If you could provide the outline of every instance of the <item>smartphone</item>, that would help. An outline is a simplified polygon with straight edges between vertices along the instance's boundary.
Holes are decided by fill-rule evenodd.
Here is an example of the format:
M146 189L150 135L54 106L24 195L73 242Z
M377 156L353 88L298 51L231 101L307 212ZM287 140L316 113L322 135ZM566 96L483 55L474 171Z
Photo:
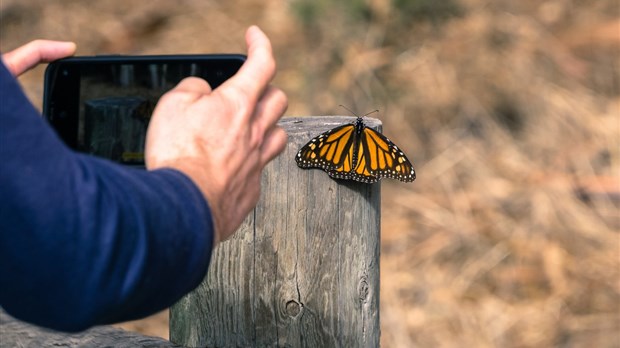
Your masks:
M78 151L106 158L120 163L144 167L144 146L147 127L153 110L160 97L186 77L193 76L204 78L214 90L238 71L246 59L245 55L231 54L211 55L109 56L73 57L59 60L48 64L45 74L43 105L43 114L65 143L70 147Z

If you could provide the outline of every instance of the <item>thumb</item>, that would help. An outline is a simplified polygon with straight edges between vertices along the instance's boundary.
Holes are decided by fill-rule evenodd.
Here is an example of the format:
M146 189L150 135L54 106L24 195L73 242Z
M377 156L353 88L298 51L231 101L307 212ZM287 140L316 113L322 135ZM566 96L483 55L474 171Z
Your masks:
M72 42L66 42L46 40L35 40L4 54L2 58L5 64L14 76L18 76L31 69L40 63L45 62L50 62L55 60L73 55L76 50L76 45Z

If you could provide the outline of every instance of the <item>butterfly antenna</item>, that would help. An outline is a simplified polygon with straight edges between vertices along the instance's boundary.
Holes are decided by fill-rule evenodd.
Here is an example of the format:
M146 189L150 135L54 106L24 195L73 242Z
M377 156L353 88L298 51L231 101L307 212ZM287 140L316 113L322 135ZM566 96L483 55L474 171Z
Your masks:
M374 113L379 112L379 110L377 109L375 110L374 110L365 114L363 117L367 116Z
M351 114L357 117L360 117L357 114L345 106L341 104L339 106L350 112Z
M345 106L341 104L339 106L345 109L351 113L353 115L360 118L363 117L367 116L374 113L379 112L379 110L374 110L365 114L366 115L360 116L359 116L354 112Z

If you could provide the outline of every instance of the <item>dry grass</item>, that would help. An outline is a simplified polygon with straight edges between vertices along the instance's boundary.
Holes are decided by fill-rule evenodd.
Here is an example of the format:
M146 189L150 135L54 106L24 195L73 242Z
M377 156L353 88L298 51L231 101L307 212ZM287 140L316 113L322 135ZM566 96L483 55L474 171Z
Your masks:
M276 82L290 97L289 115L338 113L337 104L346 104L362 113L379 107L385 130L416 163L418 179L414 184L383 183L381 294L382 345L386 347L620 347L620 55L620 11L617 1L603 0L594 3L568 0L496 2L478 0L444 1L440 7L431 1L352 0L338 6L325 0L268 0L152 2L142 8L125 1L94 2L86 1L2 1L1 50L40 36L77 40L83 54L110 52L140 53L243 52L242 33L247 24L258 23L272 36L281 69ZM22 79L32 99L41 100L41 70ZM165 335L165 315L129 326L159 323L154 333Z

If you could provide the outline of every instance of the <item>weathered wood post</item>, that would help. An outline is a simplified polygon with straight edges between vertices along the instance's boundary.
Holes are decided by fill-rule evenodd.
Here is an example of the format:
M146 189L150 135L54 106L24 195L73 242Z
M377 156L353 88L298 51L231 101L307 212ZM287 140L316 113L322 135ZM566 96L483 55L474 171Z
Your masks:
M355 121L352 117L327 116L321 117L287 118L280 123L288 132L289 142L284 153L267 167L262 177L262 193L258 206L232 238L218 246L214 252L207 277L199 287L171 308L170 337L173 343L193 347L379 347L379 262L380 240L380 185L334 180L321 170L302 170L297 167L294 158L298 149L311 138L340 124ZM365 118L367 125L376 129L382 125L377 119Z

